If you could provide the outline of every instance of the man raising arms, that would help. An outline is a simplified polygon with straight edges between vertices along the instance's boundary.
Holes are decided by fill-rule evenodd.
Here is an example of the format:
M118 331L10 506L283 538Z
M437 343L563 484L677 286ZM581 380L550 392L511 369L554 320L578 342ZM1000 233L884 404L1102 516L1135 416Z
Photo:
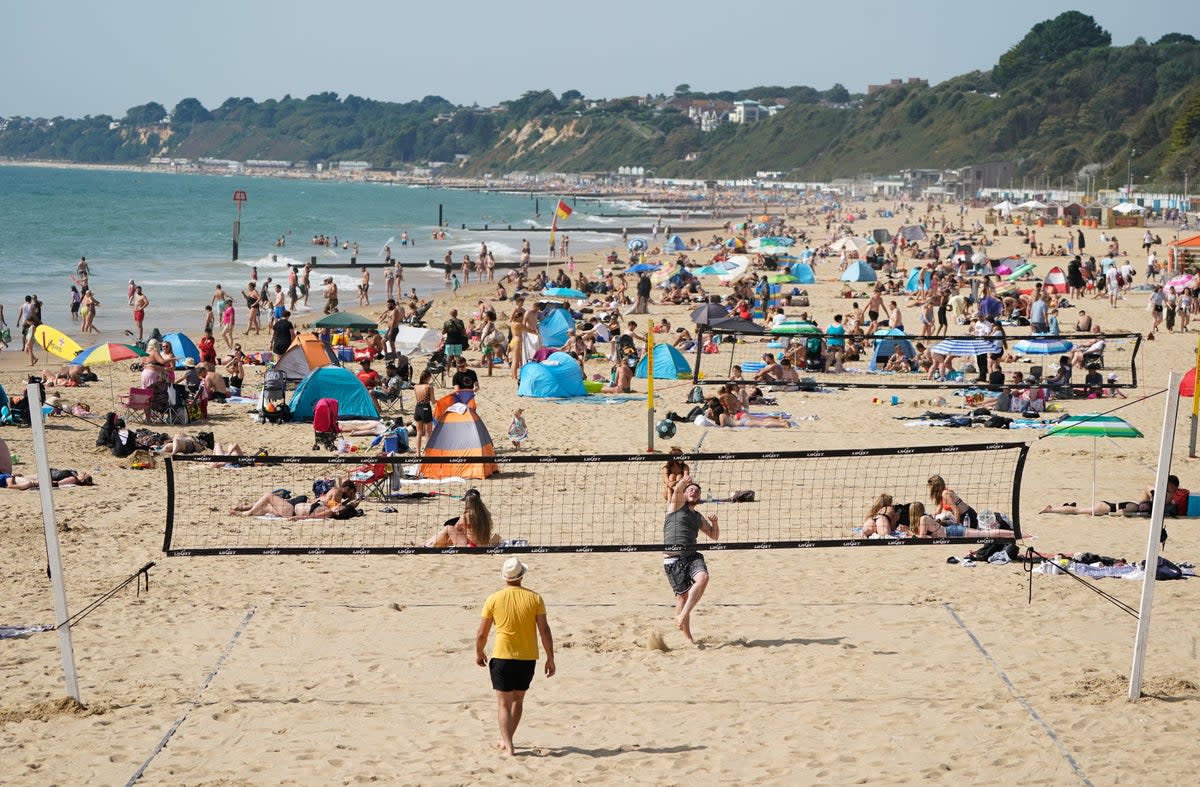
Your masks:
M505 588L490 595L485 602L476 638L475 661L478 666L489 667L492 684L497 696L499 735L498 747L508 756L514 755L513 737L522 717L524 696L532 681L538 657L537 639L539 635L546 654L545 675L552 678L556 671L551 630L548 623L544 602L540 595L520 585L528 567L515 557L511 557L503 564L501 575L507 584ZM484 652L492 625L496 626L496 636L490 663Z
M675 485L670 498L664 523L663 542L667 549L664 553L664 569L676 598L676 624L689 643L695 644L690 627L690 614L701 599L708 584L709 575L703 555L694 549L698 533L703 532L714 541L719 540L719 528L716 515L706 516L695 509L701 500L701 486L686 473Z

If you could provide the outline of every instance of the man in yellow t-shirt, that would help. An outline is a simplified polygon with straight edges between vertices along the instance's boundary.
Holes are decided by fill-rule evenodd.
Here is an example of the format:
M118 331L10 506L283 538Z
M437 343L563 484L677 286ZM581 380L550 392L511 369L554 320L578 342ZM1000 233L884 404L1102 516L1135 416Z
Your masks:
M514 755L513 737L522 717L524 696L532 681L538 657L538 636L546 653L545 673L548 678L555 674L555 665L552 634L542 596L520 585L528 567L514 556L504 562L501 573L507 587L490 595L485 602L476 638L476 664L489 668L498 703L499 747L506 755ZM494 623L497 631L490 662L485 654L485 646Z

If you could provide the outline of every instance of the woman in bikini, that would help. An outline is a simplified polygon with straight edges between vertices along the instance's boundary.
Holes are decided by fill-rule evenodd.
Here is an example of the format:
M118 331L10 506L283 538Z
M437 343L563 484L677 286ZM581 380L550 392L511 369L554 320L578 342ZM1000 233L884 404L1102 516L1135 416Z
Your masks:
M423 444L427 441L432 431L433 419L433 413L432 406L434 398L434 387L432 383L432 373L427 369L421 373L418 384L414 388L415 402L413 420L416 426L417 455L421 457Z
M689 473L688 464L673 458L682 455L682 450L676 446L672 446L669 452L669 457L662 469L662 478L664 485L664 500L669 500L676 483Z
M357 495L357 487L353 481L347 480L335 486L317 501L292 503L289 499L272 492L265 494L252 504L234 507L229 513L238 516L255 516L272 515L289 519L319 519L336 517L343 508L352 504Z
M482 502L479 491L473 488L467 490L464 496L464 509L461 516L448 520L442 528L423 545L435 548L452 547L472 547L492 545L494 539L492 529L492 518L489 510Z
M881 538L893 537L894 527L897 518L892 495L884 493L878 496L867 513L862 525L862 537L867 538L874 536Z
M927 481L931 500L936 511L949 513L954 520L949 524L961 524L971 527L978 527L978 516L975 510L961 499L953 489L948 488L944 479L939 475L933 475Z
M510 366L511 377L515 380L519 380L520 374L520 369L524 362L523 351L525 308L519 303L514 309L509 320L509 326L511 337L510 355L511 359Z

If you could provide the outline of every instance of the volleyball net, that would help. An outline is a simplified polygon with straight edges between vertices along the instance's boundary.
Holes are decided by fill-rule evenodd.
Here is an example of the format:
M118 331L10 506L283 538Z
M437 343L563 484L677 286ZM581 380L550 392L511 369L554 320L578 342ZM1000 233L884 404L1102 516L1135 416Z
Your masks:
M978 357L1001 353L1006 385L1012 382L1012 372L1020 371L1029 385L1043 384L1054 375L1063 355L1073 364L1078 359L1067 388L1079 389L1083 396L1088 372L1099 372L1101 395L1112 389L1137 388L1137 354L1143 337L1138 333L1008 337L1003 342L971 336L922 337L891 329L860 337L825 333L810 323L785 324L791 334L710 332L701 325L693 362L693 381L702 384L724 384L737 378L736 372L749 381L769 363L788 359L808 387L905 389L991 387L977 381ZM943 379L926 379L929 368L921 362L922 351L946 354L955 373ZM841 354L842 372L834 372L834 349Z
M164 551L169 556L277 554L406 554L469 551L526 552L632 552L661 550L666 501L663 455L627 455L430 458L384 457L246 457L177 456L166 461L167 497ZM670 457L685 463L702 490L701 512L719 515L720 542L701 540L700 549L755 549L973 543L1020 538L1020 480L1028 448L1023 442L847 450L696 454ZM1011 523L1011 530L969 530L954 538L863 539L860 534L865 516L878 494L891 494L897 507L922 500L933 514L926 481L937 474L981 515L979 520ZM347 519L234 515L232 509L250 505L271 492L282 501L313 500L327 482L347 478L357 481L362 515ZM423 546L464 510L463 493L476 488L492 516L495 540L490 544L457 548Z

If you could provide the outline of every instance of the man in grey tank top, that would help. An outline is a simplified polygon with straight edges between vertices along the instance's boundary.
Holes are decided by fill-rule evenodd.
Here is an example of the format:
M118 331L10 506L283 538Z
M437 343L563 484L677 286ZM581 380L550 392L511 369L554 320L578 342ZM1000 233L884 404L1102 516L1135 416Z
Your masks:
M708 584L709 574L702 554L695 550L698 532L704 532L711 540L719 540L719 529L716 515L706 516L695 509L701 500L701 486L686 473L673 487L664 523L664 569L676 599L676 624L689 643L695 644L690 627L690 614L702 597Z

